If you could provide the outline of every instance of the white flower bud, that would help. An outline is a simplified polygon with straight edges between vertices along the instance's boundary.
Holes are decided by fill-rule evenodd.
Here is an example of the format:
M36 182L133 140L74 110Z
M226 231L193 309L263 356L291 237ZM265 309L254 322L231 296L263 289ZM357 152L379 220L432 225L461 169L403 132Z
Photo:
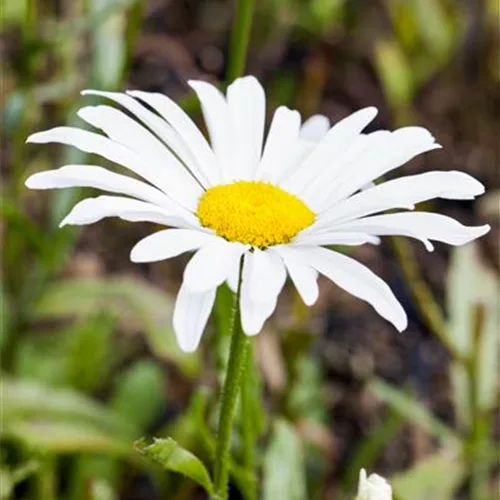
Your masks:
M358 495L356 500L392 500L392 488L386 479L376 474L371 474L368 478L365 470L363 468L360 473L358 488Z

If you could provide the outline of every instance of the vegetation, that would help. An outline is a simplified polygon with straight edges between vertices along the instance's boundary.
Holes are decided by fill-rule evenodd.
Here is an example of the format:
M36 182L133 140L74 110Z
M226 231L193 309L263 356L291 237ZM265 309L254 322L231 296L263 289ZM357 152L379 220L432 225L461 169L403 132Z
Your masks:
M298 108L305 117L320 111L334 120L361 106L373 104L382 109L377 127L393 127L408 123L426 124L446 148L425 160L442 168L467 170L487 185L489 193L480 204L439 202L441 210L460 214L464 221L489 222L494 229L485 241L451 251L438 247L433 255L399 238L379 249L358 249L357 258L373 261L390 280L411 316L411 328L401 336L325 283L322 302L307 311L290 289L277 316L255 342L258 366L249 366L244 374L245 414L252 414L251 427L240 421L232 443L236 458L229 465L232 498L254 498L291 500L354 497L359 468L374 469L390 479L396 499L494 499L498 492L499 246L498 138L500 68L498 64L500 10L496 0L472 3L443 0L380 0L372 3L353 0L267 0L256 3L250 43L243 34L253 13L224 1L58 0L7 0L2 7L2 185L1 216L3 271L0 293L2 378L1 411L0 497L47 500L178 499L204 498L212 483L206 467L214 461L218 386L224 372L229 345L230 290L220 288L211 332L194 355L180 352L171 330L172 304L179 282L176 262L136 266L127 260L132 244L156 228L109 219L81 230L57 225L83 193L77 190L42 193L25 190L24 179L35 171L89 161L84 153L65 147L35 149L24 142L29 133L76 120L76 110L92 98L78 95L83 88L114 90L134 87L175 95L194 117L200 112L184 81L195 76L225 82L243 71L248 50L246 72L257 75L269 90L272 109L281 103ZM410 163L406 171L416 172L423 166ZM257 464L258 478L248 472Z

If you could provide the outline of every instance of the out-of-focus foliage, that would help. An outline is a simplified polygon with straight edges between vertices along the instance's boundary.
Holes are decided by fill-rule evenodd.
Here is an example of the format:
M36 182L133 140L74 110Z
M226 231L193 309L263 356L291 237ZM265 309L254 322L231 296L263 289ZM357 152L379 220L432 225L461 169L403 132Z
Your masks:
M273 427L273 433L267 450L264 459L263 499L270 500L277 498L286 498L292 500L299 500L307 497L304 473L304 454L301 442L296 430L288 422L281 420L277 420Z
M97 233L82 242L78 230L56 226L83 193L76 189L43 194L26 191L23 180L33 171L96 160L75 149L63 147L32 148L23 142L31 132L65 123L76 124L76 108L91 100L78 95L83 88L115 90L129 86L131 71L146 72L152 58L147 51L165 37L174 54L185 52L176 46L176 23L189 25L179 45L194 48L196 60L223 61L211 78L221 77L231 19L228 2L170 2L138 0L5 1L0 10L2 29L1 116L3 138L1 224L3 271L0 293L2 374L1 413L0 498L102 500L121 499L126 491L149 498L203 498L200 487L210 492L212 480L207 472L215 451L214 426L218 409L215 389L226 364L232 295L226 287L219 290L214 325L217 335L207 336L197 354L180 353L171 328L173 295L165 290L177 288L175 278L117 262L128 255L131 238L113 247ZM498 356L499 292L498 271L485 265L478 244L453 251L445 290L447 315L422 282L413 248L395 242L396 255L406 255L411 269L401 266L419 318L449 351L450 405L454 417L438 415L416 389L385 381L368 369L366 376L347 380L341 369L329 376L320 364L317 332L328 322L290 297L289 315L256 339L257 366L247 366L243 384L248 396L240 409L253 415L251 428L238 423L233 442L235 460L230 463L231 481L246 500L255 500L254 484L264 499L352 498L360 467L385 467L384 476L390 477L397 499L453 499L460 492L472 500L495 499L495 465L499 465L492 432L498 413ZM271 109L280 103L300 108L304 116L316 113L330 82L347 107L363 103L364 96L383 96L387 109L384 126L421 122L416 104L438 78L454 79L457 72L446 73L461 58L467 59L468 45L484 44L484 61L473 60L484 69L485 87L500 82L497 54L500 9L498 0L489 0L475 13L468 3L445 0L386 0L378 2L358 2L347 0L274 0L258 2L251 46L254 55L251 70L264 75ZM361 401L350 394L365 394L368 408L384 406L383 416L367 429L365 416L337 430L336 419ZM383 461L384 452L415 433L428 447L394 466ZM194 76L192 66L180 77L171 69L170 51L157 69L149 70L162 84ZM161 436L153 445L138 444L142 452L171 472L167 474L138 455L132 444L143 436ZM486 219L498 221L498 191L478 207ZM181 15L146 16L157 6L176 3ZM272 54L291 53L283 67L269 67ZM199 110L191 96L182 103L193 115ZM124 225L116 225L116 239L127 236ZM353 435L351 449L341 449L346 435ZM75 255L100 256L80 264ZM251 461L259 471L256 477L246 470ZM212 28L200 38L196 25ZM208 49L197 46L206 35ZM341 326L333 326L333 335L342 334ZM456 112L442 118L454 122ZM149 29L146 41L137 37Z

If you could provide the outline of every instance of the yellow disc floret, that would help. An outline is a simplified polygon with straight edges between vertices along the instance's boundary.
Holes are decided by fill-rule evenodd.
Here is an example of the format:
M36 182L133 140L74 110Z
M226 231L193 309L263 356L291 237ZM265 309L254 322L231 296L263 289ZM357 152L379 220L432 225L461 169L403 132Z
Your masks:
M315 219L315 215L300 199L278 187L268 183L257 181L240 181L232 184L221 185L210 188L201 196L197 210L198 218L203 226L213 229L217 235L231 241L235 241L261 248L287 243L301 230L312 224Z

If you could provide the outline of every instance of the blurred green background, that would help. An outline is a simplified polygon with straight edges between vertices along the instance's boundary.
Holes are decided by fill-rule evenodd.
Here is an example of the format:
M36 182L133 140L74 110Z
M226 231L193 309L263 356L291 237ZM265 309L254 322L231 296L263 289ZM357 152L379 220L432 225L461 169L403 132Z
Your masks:
M390 478L397 500L498 499L500 412L498 393L500 199L499 159L500 101L500 3L496 0L259 0L256 5L247 69L266 85L270 113L279 103L298 108L305 118L320 111L334 121L363 106L376 105L380 110L374 128L392 128L406 124L426 125L445 148L400 167L405 174L434 169L469 171L487 186L487 194L476 202L433 201L430 206L470 224L490 223L493 231L479 242L454 250L441 245L430 255L418 244L395 238L378 247L344 248L387 280L410 315L410 328L400 336L368 307L326 282L321 282L321 299L311 310L304 307L291 288L282 298L277 313L255 342L258 370L248 381L256 395L253 413L258 444L259 482L264 500L352 499L361 466ZM57 229L58 223L84 193L76 189L37 193L24 188L25 177L37 171L91 160L75 149L56 146L37 147L23 143L30 133L66 123L79 124L75 111L91 100L78 94L84 87L115 90L134 88L173 95L199 121L199 110L185 83L190 77L224 82L235 5L222 0L4 0L1 4L1 230L3 267L1 291L1 407L0 498L91 500L205 499L201 490L186 477L165 473L141 458L131 444L142 435L170 436L209 463L214 451L213 429L218 386L227 350L228 291L221 288L212 324L196 354L182 354L176 346L171 327L172 305L186 259L143 265L129 263L130 247L156 227L108 219L90 227ZM231 499L246 498L245 476L233 465Z

